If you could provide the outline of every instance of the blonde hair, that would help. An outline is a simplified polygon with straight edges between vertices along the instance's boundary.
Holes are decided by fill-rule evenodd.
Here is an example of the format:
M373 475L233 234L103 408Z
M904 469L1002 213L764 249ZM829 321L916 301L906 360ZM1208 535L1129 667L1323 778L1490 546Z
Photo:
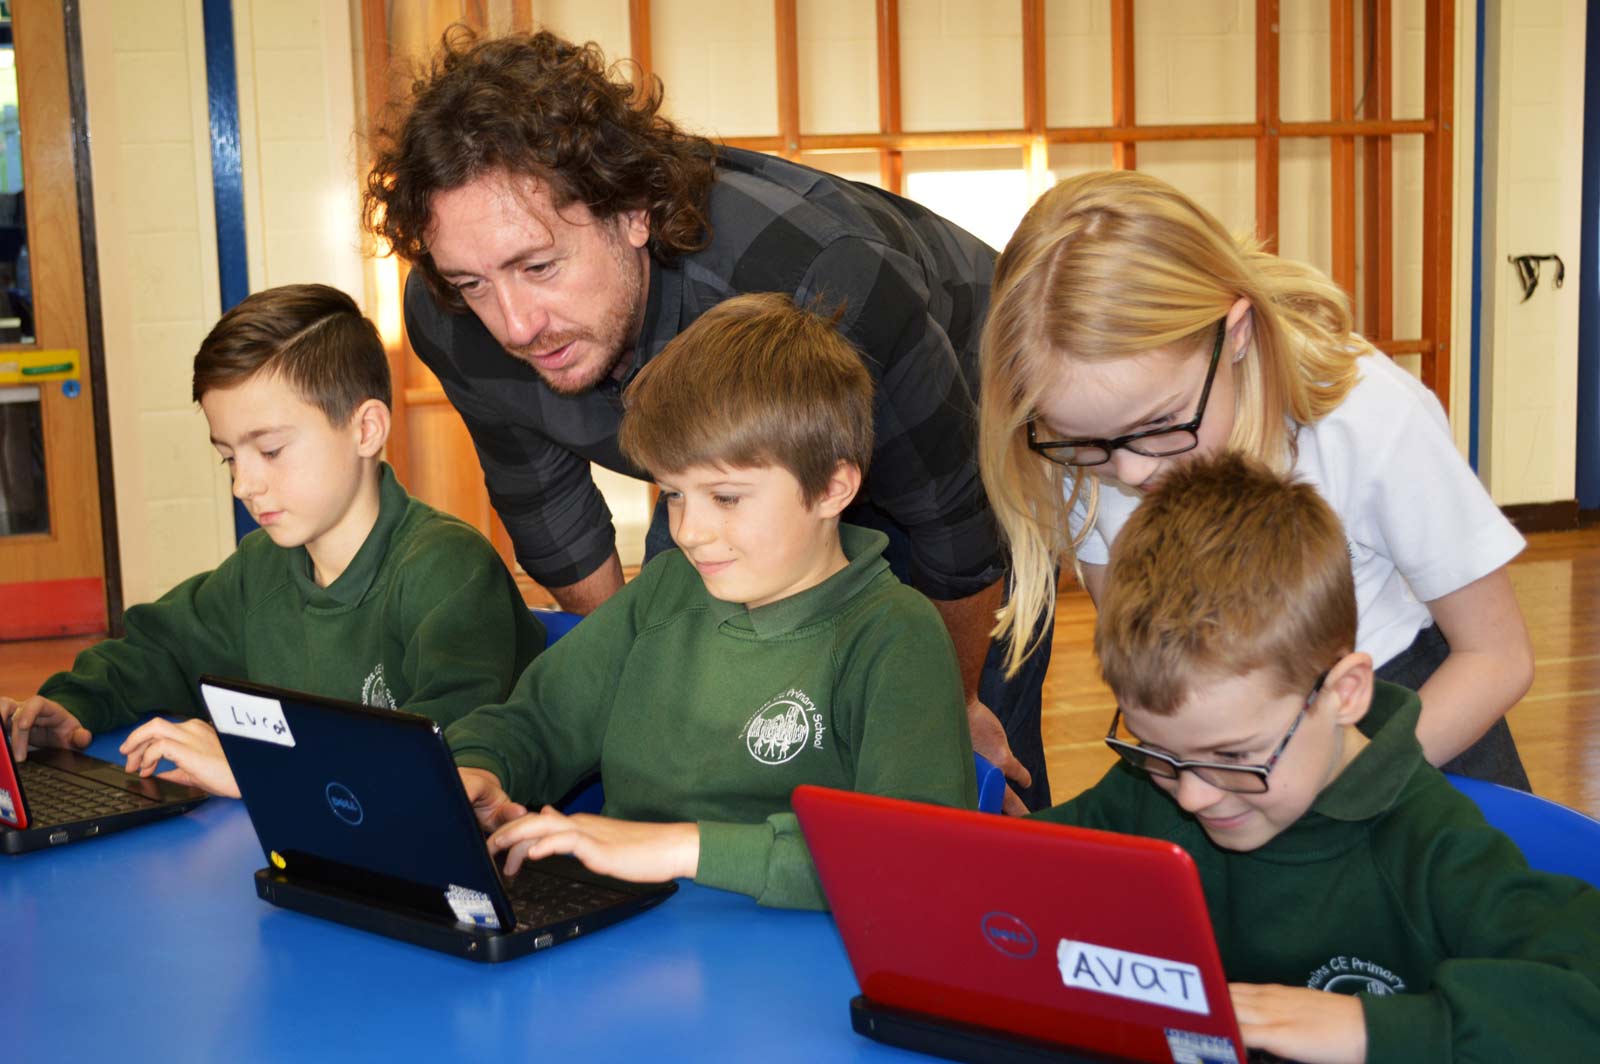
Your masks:
M1313 268L1263 252L1257 241L1232 237L1215 218L1163 181L1135 171L1110 171L1082 175L1059 184L1035 202L998 260L980 352L979 463L983 482L1011 555L1012 589L992 634L1009 639L1007 670L1012 674L1052 628L1057 564L1076 561L1075 549L1092 526L1098 501L1092 476L1052 464L1027 448L1027 427L1042 396L1075 364L1112 362L1178 343L1201 345L1239 297L1247 298L1253 310L1254 354L1234 365L1236 405L1230 447L1281 471L1291 466L1295 447L1290 422L1312 424L1340 404L1357 378L1356 358L1372 349L1353 333L1348 300L1342 290ZM1083 495L1089 515L1077 539L1069 534L1068 514Z
M823 495L840 462L853 463L865 477L873 449L873 382L859 354L828 319L796 306L786 294L759 293L736 296L713 307L667 344L636 376L626 390L618 440L623 456L654 475L674 474L696 465L722 465L740 468L769 465L781 466L797 478L807 507Z
M1176 712L1197 684L1268 670L1278 693L1306 692L1322 672L1354 647L1357 625L1355 589L1341 522L1311 484L1295 481L1235 452L1184 464L1170 473L1131 515L1113 546L1094 637L1103 676L1121 704L1164 716Z

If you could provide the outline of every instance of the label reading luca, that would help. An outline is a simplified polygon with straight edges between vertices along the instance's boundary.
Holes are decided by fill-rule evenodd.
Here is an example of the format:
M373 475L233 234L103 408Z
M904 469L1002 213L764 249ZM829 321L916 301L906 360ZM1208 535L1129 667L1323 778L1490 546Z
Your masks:
M296 745L278 700L210 686L202 684L202 692L214 725L219 732L289 747Z
M1058 965L1064 984L1069 987L1116 996L1203 1015L1210 1012L1199 970L1196 966L1178 961L1124 951L1080 941L1060 940L1057 952Z

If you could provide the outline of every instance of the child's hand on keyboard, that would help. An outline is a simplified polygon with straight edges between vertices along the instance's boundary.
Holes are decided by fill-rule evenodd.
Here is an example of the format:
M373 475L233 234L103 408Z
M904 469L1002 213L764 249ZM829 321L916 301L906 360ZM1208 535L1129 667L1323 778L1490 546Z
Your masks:
M214 795L238 798L240 793L215 731L208 722L196 719L174 722L159 717L150 719L130 733L118 750L127 757L126 771L145 777L152 775L162 759L173 762L176 768L159 774L159 778L200 788Z
M1266 1050L1282 1058L1314 1064L1363 1064L1367 1056L1367 1035L1364 1013L1359 997L1306 988L1263 984L1229 983L1229 992L1242 1035L1249 1048Z
M90 743L92 736L72 713L56 702L38 695L20 701L0 696L0 726L10 727L10 739L14 757L18 762L26 760L30 740L37 745L82 749Z
M564 815L548 805L540 812L524 816L497 830L488 840L491 853L506 851L505 874L513 876L525 860L534 860L556 854L575 855L590 871L634 882L656 882L697 875L700 845L699 827L694 823L649 823L628 821L591 814Z
M500 780L491 772L480 768L459 767L459 771L465 791L482 830L487 833L527 813L526 807L511 800L504 790Z

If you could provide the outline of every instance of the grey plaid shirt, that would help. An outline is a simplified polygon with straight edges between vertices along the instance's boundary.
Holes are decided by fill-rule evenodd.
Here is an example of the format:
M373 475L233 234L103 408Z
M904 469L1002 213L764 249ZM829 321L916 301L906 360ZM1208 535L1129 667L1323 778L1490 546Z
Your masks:
M615 548L611 515L590 475L589 462L648 480L620 456L616 442L623 386L665 344L712 306L741 292L784 292L801 305L845 306L841 330L864 355L875 384L875 450L864 492L867 502L907 530L912 582L934 599L966 598L996 581L1002 572L1001 548L976 465L977 351L993 271L994 251L974 237L910 201L777 158L721 147L709 214L713 237L709 247L666 265L652 259L646 316L627 377L571 398L550 392L531 368L507 355L472 313L453 314L439 309L416 274L407 281L405 319L412 347L435 374L472 434L492 503L508 529L519 563L539 582L556 587L571 584L593 572Z

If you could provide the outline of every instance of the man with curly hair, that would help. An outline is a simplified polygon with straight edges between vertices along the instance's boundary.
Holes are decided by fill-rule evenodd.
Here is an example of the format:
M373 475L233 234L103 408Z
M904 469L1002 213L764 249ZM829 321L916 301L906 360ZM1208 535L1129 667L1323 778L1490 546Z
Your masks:
M375 137L375 160L364 195L365 225L413 266L404 297L408 337L472 432L490 495L523 567L569 610L587 614L623 584L611 516L590 475L590 462L640 478L616 447L622 389L671 339L717 303L743 292L779 292L833 314L874 378L877 445L861 498L844 520L887 531L894 570L937 605L961 658L974 745L1012 780L1011 812L1049 805L1038 702L1048 653L1035 654L1023 672L1007 682L989 633L1004 590L1003 553L974 457L978 340L988 301L995 252L977 239L911 201L777 158L718 145L680 129L660 113L662 87L654 77L638 87L591 45L577 46L548 33L481 40L457 28L415 83L405 112ZM671 546L658 510L646 554Z

